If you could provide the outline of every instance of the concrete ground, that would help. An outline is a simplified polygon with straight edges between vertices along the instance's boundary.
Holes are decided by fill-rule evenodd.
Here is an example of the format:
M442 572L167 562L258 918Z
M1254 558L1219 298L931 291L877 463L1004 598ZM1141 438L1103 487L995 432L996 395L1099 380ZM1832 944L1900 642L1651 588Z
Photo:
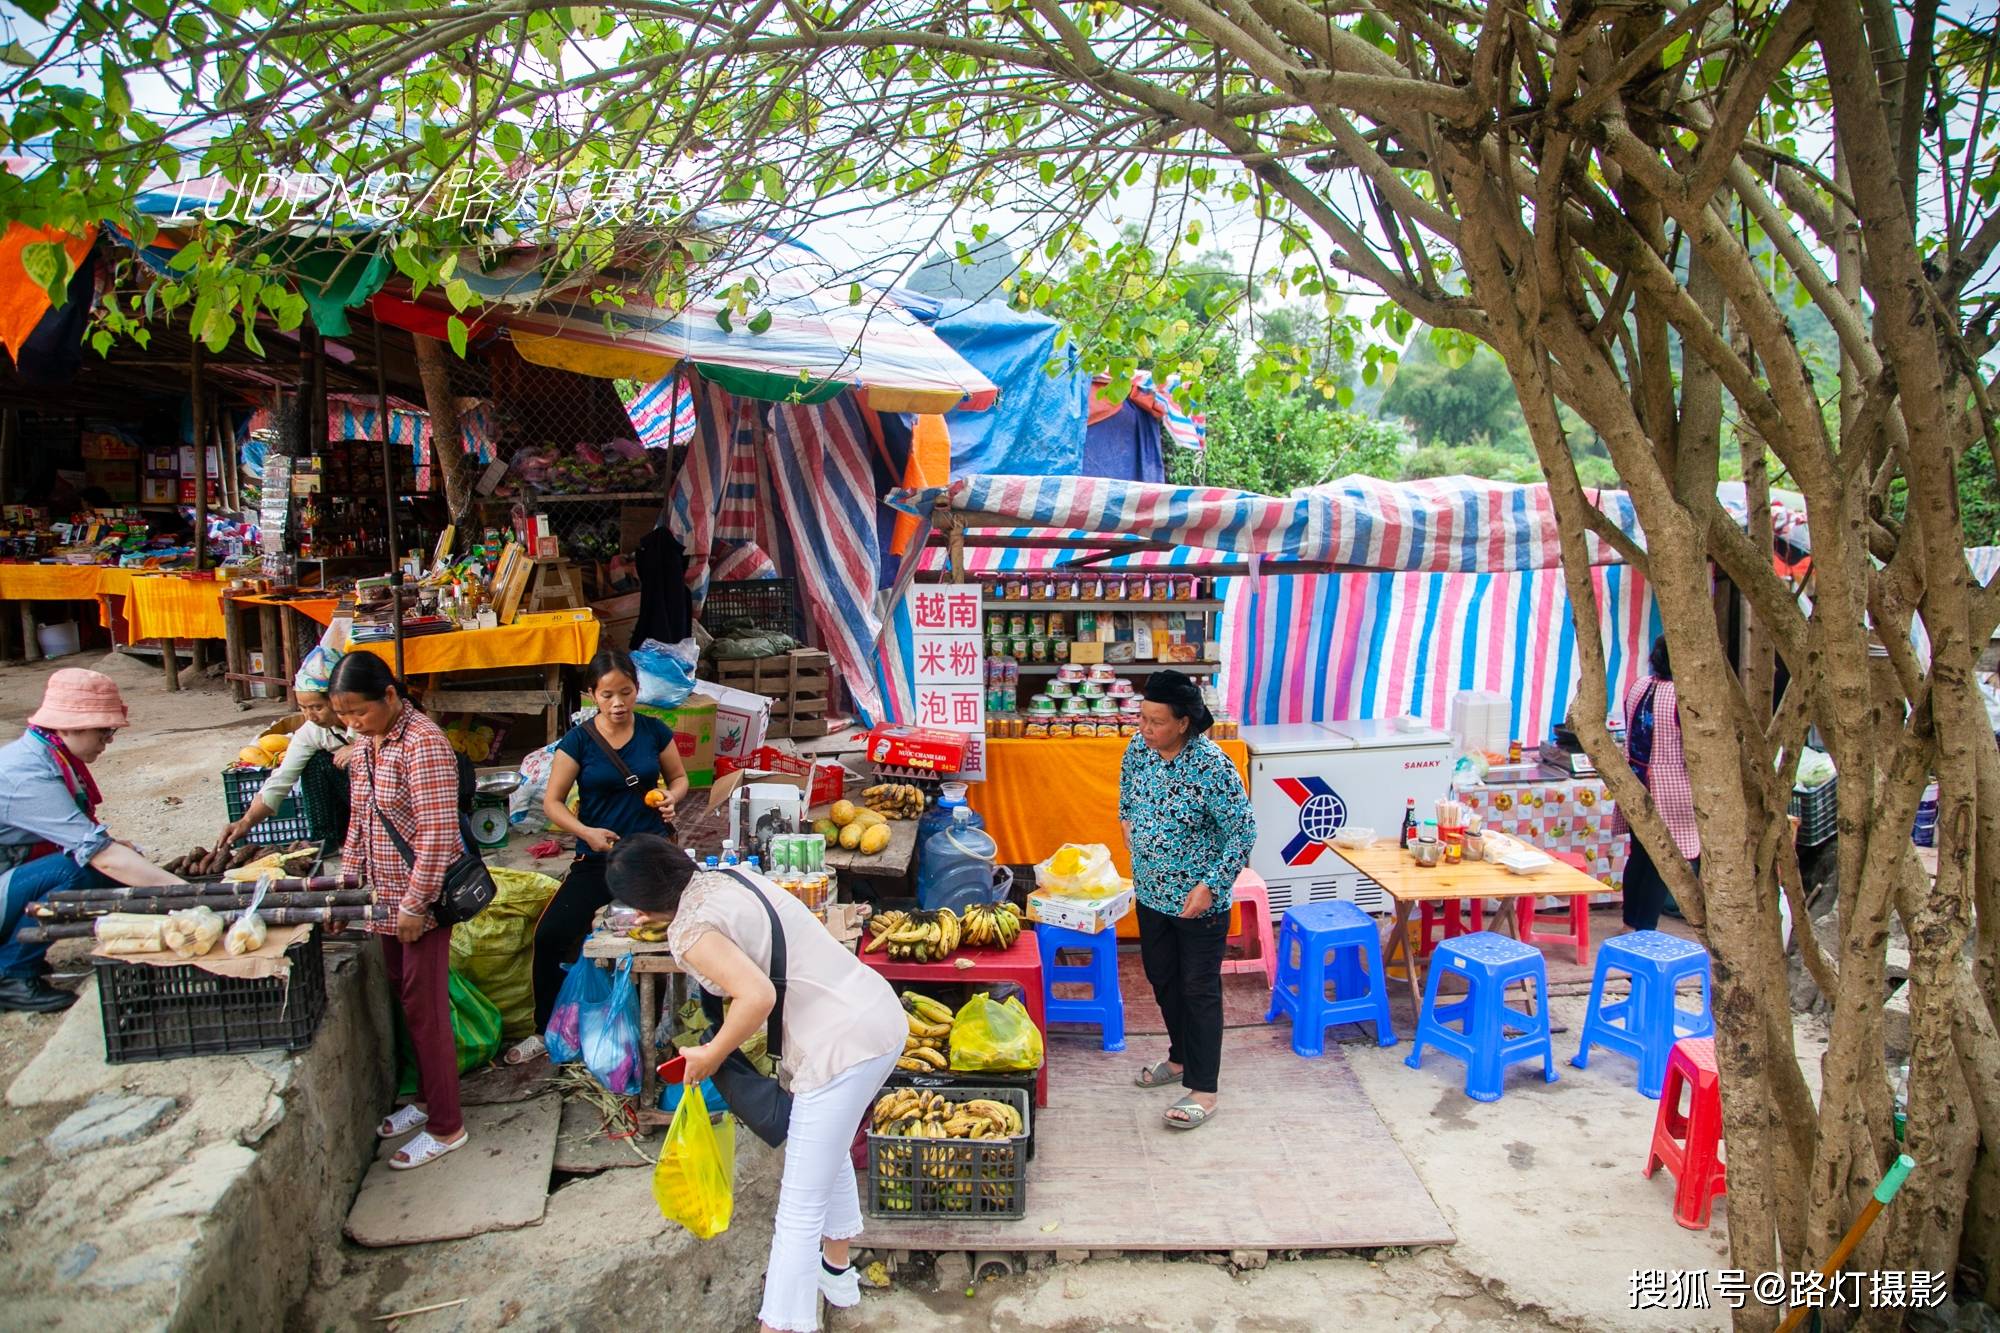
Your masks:
M1517 1066L1500 1103L1475 1104L1461 1094L1462 1068L1433 1053L1418 1072L1407 1069L1407 1013L1396 1014L1405 1041L1387 1050L1359 1041L1341 1048L1385 1122L1460 1239L1452 1248L1333 1257L1240 1256L1248 1272L1227 1265L1227 1254L1169 1259L1098 1255L1082 1263L1040 1261L1026 1272L965 1286L948 1270L944 1292L922 1261L900 1271L892 1288L831 1319L833 1329L1264 1329L1353 1328L1692 1329L1722 1326L1718 1311L1633 1311L1629 1291L1636 1270L1716 1270L1726 1259L1726 1200L1709 1232L1687 1232L1671 1221L1669 1180L1639 1178L1656 1105L1633 1092L1631 1062L1603 1055L1585 1072L1568 1067L1583 1000L1559 994L1554 1000L1560 1082L1550 1087ZM468 1249L437 1247L370 1255L336 1243L315 1265L320 1290L291 1316L294 1326L361 1327L373 1316L477 1291L477 1309L520 1327L582 1326L646 1313L648 1284L621 1278L590 1294L606 1273L559 1257L591 1232L563 1197L642 1212L651 1205L637 1170L621 1181L559 1191L545 1226ZM111 828L163 859L210 841L224 820L218 773L278 706L264 703L244 715L214 680L170 696L152 664L90 657L0 669L0 741L13 737L56 665L98 665L125 687L135 722L97 767ZM0 1120L0 1253L18 1222L64 1183L40 1139L78 1106L60 1101L10 1109ZM57 1030L53 1019L0 1014L0 1083L10 1082ZM732 1259L756 1271L767 1233L731 1237ZM631 1219L655 1261L669 1252L656 1215ZM462 1308L422 1318L424 1328L478 1328ZM1809 1078L1816 1079L1819 1038L1806 1022L1799 1039ZM535 1239L552 1226L577 1232L552 1250ZM1163 1042L1133 1037L1135 1067ZM76 1240L89 1240L89 1217L75 1217ZM1204 1133L1229 1135L1227 1114Z

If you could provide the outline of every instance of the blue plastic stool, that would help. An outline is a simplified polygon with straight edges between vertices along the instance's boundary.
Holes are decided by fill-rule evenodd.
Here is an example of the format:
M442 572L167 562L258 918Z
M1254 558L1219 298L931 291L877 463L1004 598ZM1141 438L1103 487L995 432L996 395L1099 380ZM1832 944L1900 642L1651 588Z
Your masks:
M1598 1045L1634 1058L1638 1063L1637 1089L1646 1097L1660 1098L1669 1056L1675 1043L1682 1038L1712 1037L1715 1031L1710 1002L1711 974L1709 953L1698 943L1650 929L1612 937L1599 943L1589 1004L1577 1053L1570 1062L1575 1068L1585 1069L1591 1046ZM1677 1003L1676 990L1682 981L1699 977L1701 1006L1695 1011L1682 1010ZM1605 984L1613 972L1622 972L1631 979L1628 999L1609 1004L1604 1003Z
M1117 1053L1125 1049L1124 1013L1117 958L1118 936L1113 928L1090 934L1042 923L1033 928L1042 961L1045 1021L1095 1024L1100 1026L1102 1050ZM1059 998L1053 994L1053 986L1064 983L1090 985L1092 993L1089 999ZM1055 961L1059 950L1087 951L1091 960L1085 965L1060 965Z
M1303 1059L1322 1055L1325 1029L1337 1023L1373 1022L1379 1046L1395 1045L1383 967L1379 927L1372 918L1348 901L1332 901L1302 904L1284 912L1277 943L1277 973L1265 1022L1275 1021L1281 1012L1290 1013L1293 1025L1292 1049ZM1334 999L1326 998L1327 982L1333 982Z
M1421 1056L1426 1043L1465 1062L1467 1097L1484 1102L1500 1100L1507 1065L1541 1056L1545 1083L1556 1082L1546 1001L1533 1016L1506 1005L1505 988L1516 981L1529 981L1545 991L1546 969L1540 950L1493 932L1481 931L1440 942L1432 957L1412 1050L1405 1062L1412 1069L1421 1068ZM1467 996L1439 1004L1440 982L1447 971L1463 977L1470 987ZM1447 1026L1462 1019L1462 1028Z

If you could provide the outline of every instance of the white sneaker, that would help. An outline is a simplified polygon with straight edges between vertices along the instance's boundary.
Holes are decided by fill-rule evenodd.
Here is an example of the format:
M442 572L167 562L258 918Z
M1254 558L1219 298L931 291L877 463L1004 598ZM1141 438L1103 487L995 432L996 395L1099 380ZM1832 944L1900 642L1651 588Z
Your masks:
M823 1257L818 1273L818 1284L820 1292L829 1304L837 1308L851 1308L858 1305L861 1299L858 1272L852 1264L836 1273L829 1271Z

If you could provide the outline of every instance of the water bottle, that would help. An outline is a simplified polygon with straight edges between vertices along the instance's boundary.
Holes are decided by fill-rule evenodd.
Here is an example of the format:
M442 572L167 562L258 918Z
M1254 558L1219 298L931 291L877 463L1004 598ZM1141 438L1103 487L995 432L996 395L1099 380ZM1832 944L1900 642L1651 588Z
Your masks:
M719 869L720 865L719 858L715 855L708 855L705 859L705 869L712 871Z
M1011 883L996 886L995 867L998 846L986 831L974 823L974 812L962 805L953 809L950 823L922 843L918 877L918 898L921 909L934 911L947 907L960 912L972 904L996 901Z
M1939 807L1937 783L1933 782L1926 787L1917 809L1912 835L1913 844L1920 847L1935 847Z
M734 839L724 839L721 848L721 866L726 867L736 867L739 862Z
M916 838L919 849L923 848L934 835L951 826L957 811L964 810L969 814L973 828L985 828L984 819L969 807L967 800L968 783L960 782L941 783L939 801L919 817Z

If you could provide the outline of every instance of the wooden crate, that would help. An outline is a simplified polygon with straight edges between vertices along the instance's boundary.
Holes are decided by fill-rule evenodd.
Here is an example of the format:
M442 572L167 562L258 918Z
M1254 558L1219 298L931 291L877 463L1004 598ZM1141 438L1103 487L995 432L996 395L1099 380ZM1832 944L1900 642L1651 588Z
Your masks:
M713 662L712 677L717 683L773 699L768 735L774 737L809 737L826 735L831 728L827 718L832 680L830 658L820 650L802 649L770 657Z

